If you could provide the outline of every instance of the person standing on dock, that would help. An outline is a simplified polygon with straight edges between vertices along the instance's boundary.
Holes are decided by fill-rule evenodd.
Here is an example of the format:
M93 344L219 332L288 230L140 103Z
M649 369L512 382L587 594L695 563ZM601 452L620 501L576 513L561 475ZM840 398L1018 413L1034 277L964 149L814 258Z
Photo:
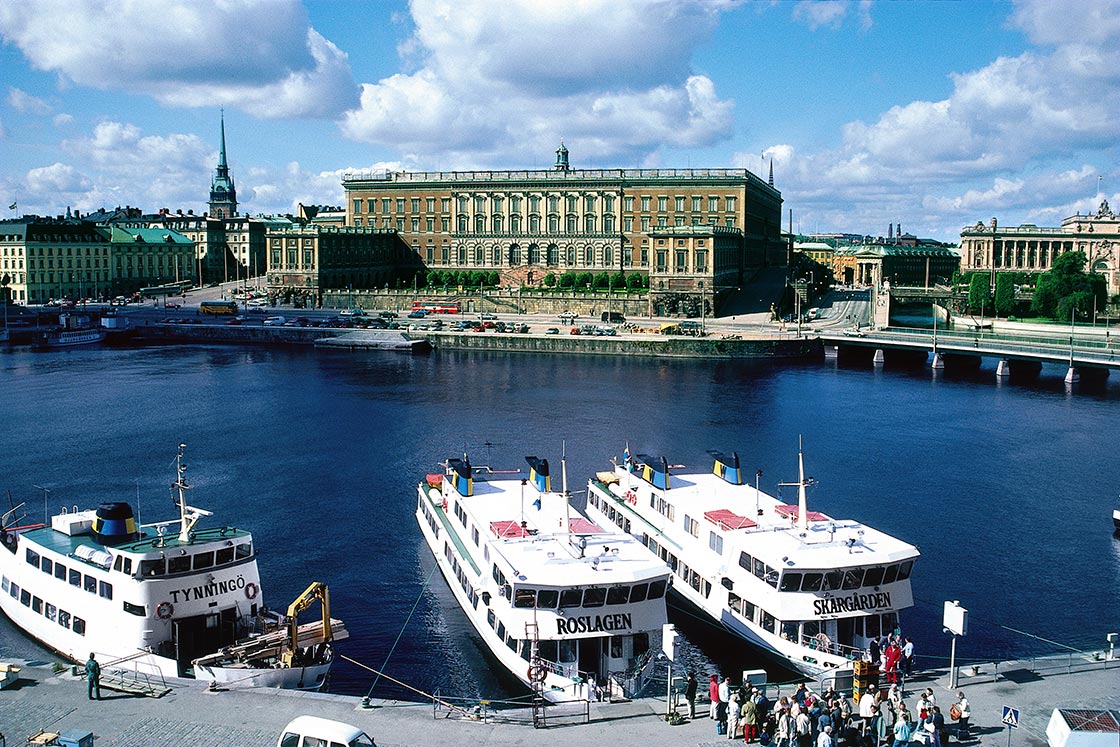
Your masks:
M947 736L945 729L945 720L940 710L939 706L934 705L932 708L932 716L930 722L933 728L931 739L931 747L940 747L948 741L943 738Z
M687 679L685 694L689 709L689 719L692 720L695 718L695 707L698 685L695 672L689 671Z
M904 644L902 648L902 670L906 677L912 676L912 672L914 655L914 644L908 636L904 638Z
M969 703L963 691L958 693L958 699L956 704L960 712L958 719L958 739L962 740L970 738L969 722L971 714Z
M718 675L711 673L709 684L710 712L710 717L713 721L717 719L717 709L719 701L719 688Z
M95 655L92 651L89 658L85 664L87 683L87 697L91 700L101 700L100 694L99 681L101 672L99 664L95 661Z

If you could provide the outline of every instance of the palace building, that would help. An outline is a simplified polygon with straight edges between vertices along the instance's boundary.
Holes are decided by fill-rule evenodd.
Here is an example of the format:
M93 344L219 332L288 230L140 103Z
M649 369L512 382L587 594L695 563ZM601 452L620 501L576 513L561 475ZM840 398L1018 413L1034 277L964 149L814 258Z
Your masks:
M567 148L561 143L552 169L509 171L395 172L348 173L343 176L347 226L395 230L403 244L429 269L499 271L505 284L528 286L539 284L546 275L568 272L638 272L649 276L651 295L686 292L717 293L742 286L752 269L785 261L786 247L780 232L782 195L770 184L745 169L572 169Z
M1069 251L1083 251L1087 257L1086 270L1105 276L1109 295L1120 291L1120 217L1112 212L1107 201L1102 202L1096 214L1077 215L1065 218L1059 227L1039 227L1028 223L1015 227L1000 227L994 217L987 226L982 221L961 231L961 272L973 271L994 272L1009 271L1039 273L1048 271L1058 256Z

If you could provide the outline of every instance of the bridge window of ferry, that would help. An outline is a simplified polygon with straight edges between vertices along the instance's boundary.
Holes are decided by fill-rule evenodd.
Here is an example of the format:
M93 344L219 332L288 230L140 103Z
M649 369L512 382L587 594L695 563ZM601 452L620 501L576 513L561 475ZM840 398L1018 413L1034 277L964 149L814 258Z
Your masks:
M629 587L623 586L616 586L609 588L606 600L608 605L614 605L627 604L629 597Z
M644 583L637 584L630 588L629 601L630 603L634 603L643 601L647 598L648 590L648 585Z
M874 567L866 569L864 577L864 586L871 586L869 587L879 586L882 582L884 576L885 568L881 567Z
M250 541L245 543L241 543L235 546L236 559L241 560L249 558L252 554L252 544Z
M227 548L222 548L216 551L215 556L215 565L222 566L233 562L234 558L234 547L225 547Z
M560 593L556 590L542 590L537 591L537 609L555 609L557 605Z
M213 552L205 552L193 555L193 568L196 570L212 567L214 564L214 556Z
M905 580L909 577L913 566L913 560L908 560L903 562L899 566L898 574L896 580L900 581Z
M604 605L606 598L606 589L602 587L594 587L586 590L584 594L583 607L600 607Z
M581 606L583 593L581 589L563 589L560 593L559 604L560 608L570 608Z
M780 591L787 592L794 592L799 591L802 579L802 574L798 572L786 572L781 576Z
M55 563L54 568L54 574L55 578L60 580L65 581L67 577L67 567L59 563Z
M667 580L659 580L650 583L649 590L648 599L657 599L663 597L665 593L667 585Z
M822 590L830 591L841 590L843 579L843 571L829 571L824 574L824 582Z
M146 578L165 575L166 571L166 563L163 558L153 559L141 560L140 565L140 578Z
M861 567L854 569L849 569L845 572L842 586L843 590L852 590L859 589L862 583L864 571Z
M188 572L191 570L191 561L190 556L184 555L173 557L168 559L168 573L172 574Z
M808 591L815 592L820 590L823 580L823 574L818 572L806 572L804 575L801 587L801 591Z
M898 565L892 565L887 567L885 573L884 572L883 584L889 584L894 582L897 580L898 572Z
M536 589L517 588L515 592L514 602L513 606L516 608L533 608L536 604Z

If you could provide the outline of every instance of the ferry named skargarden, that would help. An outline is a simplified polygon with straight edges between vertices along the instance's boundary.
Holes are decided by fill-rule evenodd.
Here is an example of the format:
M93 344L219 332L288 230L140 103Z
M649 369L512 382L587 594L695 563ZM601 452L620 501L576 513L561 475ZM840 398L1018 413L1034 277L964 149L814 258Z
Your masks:
M807 508L806 489L813 481L805 478L803 454L798 452L799 480L785 484L798 487L798 505L787 504L744 479L737 454L713 454L714 466L710 473L676 474L665 459L642 455L630 456L628 447L621 462L589 481L587 511L592 520L614 524L637 537L666 563L676 576L672 591L720 626L802 673L825 681L851 674L853 661L862 657L873 639L898 627L898 612L913 605L910 577L919 550L914 546L854 520L835 519Z
M228 687L266 687L318 689L324 684L332 659L330 641L347 637L341 622L329 619L326 590L315 584L304 593L323 600L324 622L299 627L292 613L307 607L301 596L286 619L266 612L252 534L233 527L200 528L197 523L211 512L187 505L182 444L177 455L177 480L172 484L180 519L139 526L128 502L103 503L96 510L64 511L50 518L50 524L26 524L17 519L18 505L0 519L0 609L23 631L73 662L82 662L94 651L104 669L124 669L161 677L194 676Z
M552 492L548 460L527 456L528 478L518 470L501 472L471 465L466 455L461 459L448 459L443 473L432 474L419 484L416 516L422 532L459 605L496 658L535 694L553 703L596 697L631 697L640 690L661 647L662 630L666 620L665 596L671 575L665 565L625 532L604 529L573 509L567 491Z

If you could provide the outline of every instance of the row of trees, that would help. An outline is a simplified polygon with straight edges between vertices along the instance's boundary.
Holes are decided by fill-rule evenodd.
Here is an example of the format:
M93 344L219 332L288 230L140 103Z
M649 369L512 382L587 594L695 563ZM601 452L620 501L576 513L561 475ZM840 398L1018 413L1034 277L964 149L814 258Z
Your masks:
M982 314L988 309L998 316L1011 316L1019 311L1020 303L1016 291L1016 286L1034 284L1034 290L1029 312L1034 316L1056 320L1090 319L1094 311L1103 311L1107 302L1106 282L1103 276L1085 271L1086 259L1084 251L1066 252L1056 258L1050 270L1040 274L1012 272L996 273L993 296L989 273L973 273L969 279L968 305L971 311Z
M628 274L603 272L597 273L584 272L580 273L568 271L561 274L547 273L540 282L546 288L558 288L564 290L628 290L639 291L648 287L648 278L641 273L632 273ZM415 283L417 287L436 287L491 288L501 286L501 274L496 271L485 271L429 270L416 273ZM408 283L397 282L397 287L406 287Z

